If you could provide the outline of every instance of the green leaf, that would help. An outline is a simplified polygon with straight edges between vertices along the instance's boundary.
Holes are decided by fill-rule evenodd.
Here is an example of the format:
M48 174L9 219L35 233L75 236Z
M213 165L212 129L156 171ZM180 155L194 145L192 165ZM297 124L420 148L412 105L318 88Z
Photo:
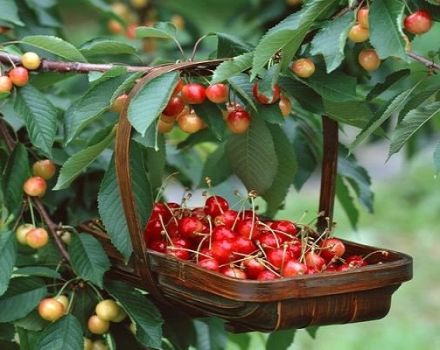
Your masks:
M406 43L403 38L402 28L404 8L405 6L403 1L399 0L384 0L372 2L369 8L369 14L368 18L369 22L369 39L371 43L376 50L380 58L384 59L388 57L398 57L406 61L409 61L405 48Z
M258 118L260 118L265 121L272 124L277 124L281 125L285 123L285 117L283 117L283 116L278 103L273 103L275 104L265 105L260 105L258 106L258 110L256 114Z
M434 151L433 157L435 170L437 174L440 173L440 142L439 142L436 147Z
M392 136L391 142L389 150L388 159L392 155L398 152L411 137L426 123L431 119L440 117L440 102L436 101L426 105L410 111L405 116L401 123L397 126Z
M11 276L16 260L16 249L14 236L15 236L13 231L8 231L6 232L0 232L0 296L4 294L8 288Z
M255 117L251 123L250 127L246 133L241 135L232 135L228 141L226 146L227 156L232 169L241 180L248 190L255 190L259 195L263 195L271 186L277 173L278 163L274 144L271 133L263 121Z
M31 312L47 294L47 290L44 281L38 278L30 277L20 277L11 279L8 290L0 298L0 322L10 322L22 318Z
M57 127L57 111L53 105L48 100L45 95L30 85L27 85L17 90L17 93L14 106L15 111L20 117L24 119L29 136L33 145L49 156L51 155L52 147L55 138Z
M71 44L67 42L60 38L54 36L40 35L25 36L20 42L26 44L30 45L49 52L66 60L71 61L87 62L87 61L80 51Z
M209 155L204 165L202 177L200 181L200 186L205 188L207 184L205 180L207 177L211 180L212 186L216 186L224 181L233 174L227 158L225 143L221 143L214 152Z
M437 87L423 89L420 93L414 94L409 98L404 108L400 111L399 116L399 121L403 119L403 117L407 114L412 110L417 108L428 100L435 96L439 91L438 86L435 86Z
M252 50L252 46L246 43L239 38L230 34L224 33L216 33L218 39L217 52L217 58L229 58L237 56Z
M81 98L71 105L71 107L66 111L65 118L66 144L70 143L78 134L82 130L95 120L101 117L103 113L109 109L114 92L125 80L126 76L109 77L106 75L96 82L89 89Z
M404 106L408 100L420 83L420 81L411 88L400 93L395 97L391 101L388 105L386 109L371 121L356 137L355 141L351 144L350 148L350 152L351 152L362 143L376 130L389 118L394 114L399 112Z
M290 61L294 53L297 51L309 30L317 19L328 12L338 1L336 0L316 0L314 1L309 1L303 6L302 10L289 16L267 32L258 44L255 50L251 79L252 80L259 74L266 64L273 56L277 52L284 49L283 58L285 62Z
M61 277L60 273L53 269L47 267L41 266L29 266L25 267L19 268L13 271L14 276L34 276L52 278L57 279L61 279Z
M277 125L268 125L273 140L278 161L278 166L275 178L270 188L266 192L263 197L267 203L266 216L273 217L280 207L286 196L295 178L298 166L295 152L293 147L288 138L282 129L282 128Z
M171 23L165 22L157 22L154 27L141 26L136 28L136 38L152 38L167 39L176 40L176 29Z
M110 262L106 254L99 241L94 237L88 234L72 235L72 241L69 247L69 252L71 259L72 266L78 276L84 279L92 282L102 288L103 286L103 278L104 274L110 267Z
M295 329L291 329L289 330L282 330L274 332L271 333L267 339L266 348L267 349L287 350L293 342L296 331Z
M223 115L221 110L218 105L209 101L207 101L202 104L193 106L196 114L204 120L208 126L208 127L220 142L223 138L225 133L226 127L225 123L223 119Z
M319 328L319 326L310 326L305 328L306 332L309 334L312 339L315 339L316 337L317 332Z
M11 0L3 0L1 1L0 2L0 19L20 26L24 26L24 24L20 19L18 16L18 9L15 1Z
M252 92L253 84L250 83L248 75L244 74L240 74L231 78L228 80L230 87L238 96L244 103L252 107L257 112L257 107L254 100Z
M314 75L307 79L303 79L304 83L309 86L325 99L336 102L344 102L357 100L356 89L357 79L338 71L328 74L318 70Z
M87 322L89 318L95 311L96 305L99 301L97 296L94 291L90 288L80 288L75 293L74 301L72 304L70 311L71 314L76 317L82 326L84 332L87 332Z
M96 39L86 43L81 46L80 50L83 55L87 57L105 56L112 55L131 55L136 52L136 48L129 44L122 42L114 40L106 39Z
M140 134L144 136L148 128L156 119L161 113L166 106L178 81L179 75L177 72L169 72L153 79L146 84L142 88L132 99L128 108L128 119L132 125Z
M28 156L25 146L21 143L17 143L11 155L8 160L6 168L2 176L5 184L5 203L10 211L14 212L18 211L22 203L23 197L23 184L31 174L29 167Z
M84 340L80 323L73 315L67 314L57 321L51 324L41 333L38 344L38 350L76 350L84 348Z
M146 165L148 169L148 174L152 189L157 190L162 186L166 163L166 153L165 140L163 135L158 135L158 151L153 148L147 148L146 152L147 154L147 161Z
M231 78L251 68L252 66L253 52L248 52L235 57L230 60L226 61L222 63L216 68L214 72L211 80L211 84L222 82Z
M144 295L130 286L122 282L116 281L106 281L105 287L106 291L114 297L122 306L136 326L136 337L143 345L157 349L161 348L162 328L163 321L159 311L155 305Z
M14 325L20 328L22 328L26 330L35 331L39 331L46 327L48 323L48 322L42 319L39 314L37 309L35 309L26 316L25 317L18 320L14 321ZM21 337L20 340L21 342Z
M224 323L222 320L215 318L209 318L205 319L197 319L193 321L197 335L197 339L196 348L206 350L222 350L226 348L227 340L228 340L227 335L224 329Z
M112 142L114 138L115 129L111 129L113 130L103 139L99 142L93 145L83 149L77 153L72 156L65 162L60 170L59 176L56 184L53 190L59 190L67 188L89 165L93 163L93 162Z
M307 110L313 113L322 115L324 110L322 102L321 96L308 86L303 83L303 82L298 80L291 75L288 77L281 76L278 82L283 91L284 91L291 96L302 106Z
M330 21L327 26L321 29L319 33L315 35L315 36L311 43L312 47L311 50L311 54L314 55L322 54L326 63L326 69L328 74L338 68L344 59L344 49L348 32L354 23L354 16L352 11L348 11L345 15Z
M386 77L384 81L375 85L373 89L369 92L367 96L367 100L371 100L378 96L382 93L388 90L393 84L409 75L411 70L407 69L403 69L394 72Z
M11 340L14 338L15 330L13 324L3 323L1 324L0 325L0 339L5 340Z
M359 128L363 128L367 126L373 115L373 113L370 108L368 104L364 102L358 101L336 102L327 100L323 100L324 103L325 113L333 119L345 124L348 124Z
M339 175L337 178L336 195L352 226L354 230L357 230L357 225L359 218L359 213L358 209L354 206L354 201L350 193L348 186L344 182L343 178Z

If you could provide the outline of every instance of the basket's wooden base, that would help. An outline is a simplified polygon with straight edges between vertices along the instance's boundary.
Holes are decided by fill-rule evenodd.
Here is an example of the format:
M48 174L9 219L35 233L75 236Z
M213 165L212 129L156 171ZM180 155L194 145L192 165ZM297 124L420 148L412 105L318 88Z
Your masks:
M385 316L390 308L392 295L403 282L412 279L412 258L406 255L388 250L388 256L374 255L369 260L370 265L351 271L300 276L292 278L260 282L248 280L244 281L226 277L201 268L194 263L178 260L170 256L154 252L147 252L151 267L155 273L158 286L166 299L173 306L177 306L187 312L193 317L210 315L219 317L227 321L227 326L230 331L237 332L258 331L269 332L280 329L301 328L313 325L341 324L379 319ZM115 277L126 281L140 288L145 288L145 284L135 272L130 264L126 265L105 234L92 232L100 240L111 259L113 264L111 274ZM365 255L379 249L346 241L347 254Z

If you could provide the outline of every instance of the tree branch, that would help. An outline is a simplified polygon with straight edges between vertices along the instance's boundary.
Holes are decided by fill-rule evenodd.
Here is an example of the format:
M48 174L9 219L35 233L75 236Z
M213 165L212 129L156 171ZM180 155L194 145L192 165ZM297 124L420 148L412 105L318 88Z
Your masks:
M417 54L411 51L407 53L410 58L423 64L429 68L437 70L440 70L440 65L435 63L435 62Z

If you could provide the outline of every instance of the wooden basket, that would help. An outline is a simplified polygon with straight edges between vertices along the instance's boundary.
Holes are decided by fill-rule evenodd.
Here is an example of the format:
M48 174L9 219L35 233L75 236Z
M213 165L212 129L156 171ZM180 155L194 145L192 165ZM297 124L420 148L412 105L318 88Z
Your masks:
M140 288L146 289L161 307L176 306L194 316L217 316L227 321L229 330L237 332L252 331L268 332L283 329L364 321L382 318L388 313L393 292L404 282L412 279L412 258L404 254L392 251L385 257L372 256L368 266L344 272L315 274L268 281L237 280L202 268L191 262L185 261L147 249L143 237L143 228L137 218L129 167L130 140L132 129L127 119L127 104L121 114L116 139L115 159L117 177L134 253L129 265L125 264L122 257L112 245L105 232L97 230L93 223L80 227L99 238L110 257L113 265L111 272L115 277L125 280ZM320 210L324 215L318 222L318 232L328 225L325 218L332 218L336 181L338 138L338 127L336 122L323 116L324 148L321 183ZM189 70L202 74L217 65L220 61L182 63L154 68L136 84L129 96L129 100L150 80L162 74L177 70ZM377 248L345 241L347 254L365 255L379 249Z

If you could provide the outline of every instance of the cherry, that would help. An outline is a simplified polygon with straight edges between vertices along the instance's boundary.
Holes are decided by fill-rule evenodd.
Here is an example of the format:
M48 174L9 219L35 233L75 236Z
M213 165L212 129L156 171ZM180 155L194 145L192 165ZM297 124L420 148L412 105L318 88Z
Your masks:
M366 7L364 7L360 9L359 10L357 13L357 20L360 25L364 28L368 29L369 28L369 24L368 19L369 9Z
M364 42L368 40L369 36L369 29L365 28L359 24L355 24L350 30L348 33L348 38L352 41L356 43Z
M8 74L9 77L11 81L15 86L19 86L20 87L25 86L28 82L29 78L29 74L27 69L23 67L18 67L11 69Z
M165 253L168 255L170 255L182 260L189 260L190 258L190 252L185 249L182 249L183 247L175 245L176 246L168 246L166 249Z
M206 215L204 209L205 208L198 207L191 210L191 216L193 216L197 218L203 222L205 221Z
M189 113L180 114L177 119L177 122L181 130L187 133L192 134L197 132L204 128L206 126L203 120L193 111Z
M227 227L228 228L232 228L237 218L238 214L238 212L234 210L225 210L223 214L219 215L214 218L214 225L218 226L223 225Z
M150 218L151 219L157 219L161 216L164 223L168 222L171 217L172 217L172 213L169 208L171 208L163 203L157 202L155 203L154 203Z
M240 236L235 240L234 244L235 246L233 251L239 253L244 254L249 254L257 250L257 246L253 243L253 241L247 238Z
M212 239L215 240L226 240L224 239L230 240L234 240L238 237L237 236L234 231L233 231L225 226L218 226L214 228L212 232Z
M292 236L296 235L298 231L296 226L295 226L293 222L286 220L279 220L272 223L271 228L276 231L280 231ZM280 236L282 236L286 237L286 236L281 234Z
M329 263L331 264L327 264L323 272L336 272L338 268L338 266L333 263Z
M251 279L257 279L260 274L265 271L266 271L266 267L261 263L261 261L255 258L251 258L253 259L248 259L243 262L243 264L245 268L246 275Z
M138 24L136 23L132 23L128 25L125 32L126 37L130 39L135 39L136 37L136 29L138 26Z
M184 83L181 79L179 79L176 86L173 91L173 95L176 95L180 93L182 89L185 84Z
M150 241L149 245L148 243L148 248L150 248L150 249L158 252L165 253L166 249L166 243L162 240L153 240L155 241Z
M127 316L127 314L122 307L119 307L119 312L117 316L111 321L117 323L118 323L123 321Z
M196 83L191 83L183 86L181 92L184 102L190 104L201 104L205 101L206 95L205 87L203 85Z
M358 60L359 63L365 70L370 71L374 71L378 69L381 63L381 62L375 50L371 49L364 49L359 53Z
M253 95L256 100L260 103L263 104L272 104L276 102L280 99L280 88L278 84L275 84L272 89L272 98L270 99L265 95L259 91L258 87L258 83L255 83L253 87Z
M197 264L202 267L208 270L215 271L219 271L219 264L217 260L213 258L204 258L201 260L199 260Z
M118 21L114 19L110 19L107 23L107 27L110 32L114 34L121 34L124 30L124 28L122 24Z
M105 333L109 330L110 324L110 323L111 322L100 319L97 315L92 315L88 320L88 327L89 331L93 334L101 335Z
M206 199L204 210L206 214L212 216L210 217L215 217L222 214L229 209L229 205L228 201L224 198L220 196L212 196Z
M120 309L119 305L113 300L111 299L106 299L101 301L96 305L95 310L96 314L101 320L106 321L112 321L119 315Z
M39 176L34 176L29 178L28 178L23 185L23 190L28 196L35 197L43 197L47 189L47 185L45 179Z
M43 247L47 244L49 240L49 236L47 231L45 229L41 228L32 228L26 235L26 244L32 248L37 249L39 249Z
M175 117L180 114L183 110L185 106L185 104L182 98L178 96L175 96L171 97L162 113L167 116L170 116Z
M308 268L313 269L317 271L322 271L323 267L325 266L325 262L324 258L323 258L314 252L310 251L305 254L305 263Z
M354 256L350 256L345 259L345 264L346 264L351 268L356 268L361 267L369 265L368 264L364 259L363 257L356 255L352 255Z
M52 178L55 174L56 170L55 164L50 160L48 159L43 159L45 160L40 160L35 162L32 167L32 171L34 176L38 176L44 178L42 179L48 180Z
M158 122L158 131L161 135L162 134L170 133L174 126L174 122L167 122L163 120L160 118Z
M38 69L41 63L41 59L40 59L39 55L33 52L27 52L21 56L21 62L23 66L29 70L33 70Z
M240 279L246 279L247 277L245 272L238 268L230 267L225 267L221 269L220 272L226 276L233 278Z
M315 71L315 65L313 61L311 59L307 58L302 58L293 62L290 68L291 68L292 72L298 76L302 78L307 78L313 75Z
M17 227L16 231L16 237L18 242L24 245L27 245L26 234L27 236L28 232L35 228L35 226L31 224L26 223Z
M119 96L113 101L113 102L110 108L111 111L119 114L122 112L125 105L127 101L128 97L128 95L127 94L123 94Z
M232 133L239 134L245 133L248 129L251 122L251 117L249 113L243 110L236 110L229 112L227 116L226 123L228 128Z
M169 236L172 237L180 237L180 235L178 227L178 222L175 220L171 220L169 224L167 226L167 231Z
M278 247L280 242L277 238L279 237L270 232L266 232L264 233L258 237L258 241L264 249L265 248L274 248Z
M201 220L198 219L194 217L185 217L180 220L178 225L179 229L179 233L185 237L192 238L190 237L195 237L195 234L199 232L203 232L204 226Z
M144 237L145 241L154 240L160 240L162 237L163 226L159 219L157 218L151 218L147 223L147 224L144 231Z
M336 271L341 272L343 272L351 270L355 268L356 267L352 267L348 264L345 263L341 265L336 268Z
M282 276L285 277L292 277L294 276L303 275L307 273L307 266L295 260L291 259L291 260L286 261L281 271Z
M424 10L419 10L407 16L404 20L404 26L407 31L413 34L419 35L427 32L431 29L432 25L432 16L428 11Z
M224 103L228 100L229 90L227 85L220 83L212 85L211 85L206 88L206 96L210 101L215 103L217 104Z
M234 243L229 240L220 240L218 241L214 241L211 246L210 253L212 256L214 258L221 264L228 262L231 256L231 254L234 248Z
M336 258L342 257L345 252L345 245L339 239L333 238L328 238L323 241L320 245L321 249L320 255L328 262L332 261L335 257Z
M292 105L290 101L287 97L281 95L279 103L279 107L283 116L286 117L291 113L292 109Z
M258 238L261 234L261 232L258 227L258 223L256 219L255 220L251 219L246 219L238 221L236 228L236 232L243 237L250 239L258 239Z
M60 295L53 298L61 304L62 304L64 309L64 313L66 313L68 309L69 304L69 300L67 296L63 295Z
M0 93L8 93L12 90L13 86L11 79L7 76L0 76Z
M179 237L175 237L171 240L173 245L184 248L191 248L192 244L189 240L184 238Z
M302 248L301 241L298 239L294 240L293 240L286 243L287 245L287 249L291 254L293 257L294 258L299 259L299 256L300 258L302 252Z
M97 340L93 342L92 349L95 350L109 350L108 346L105 344L103 340Z
M287 261L292 259L293 258L292 254L288 250L283 247L279 247L281 248L274 248L266 251L267 258L268 262L272 265L277 268L282 268L282 267Z
M274 273L268 270L264 270L266 271L263 271L258 275L256 279L260 281L266 281L271 280L278 279L278 276Z
M42 300L41 300L38 307L38 312L41 318L45 320L53 322L57 320L63 316L65 312L65 309L62 303L58 302L56 299L52 298L47 298Z
M303 3L303 0L286 0L287 4L291 6L297 6Z

